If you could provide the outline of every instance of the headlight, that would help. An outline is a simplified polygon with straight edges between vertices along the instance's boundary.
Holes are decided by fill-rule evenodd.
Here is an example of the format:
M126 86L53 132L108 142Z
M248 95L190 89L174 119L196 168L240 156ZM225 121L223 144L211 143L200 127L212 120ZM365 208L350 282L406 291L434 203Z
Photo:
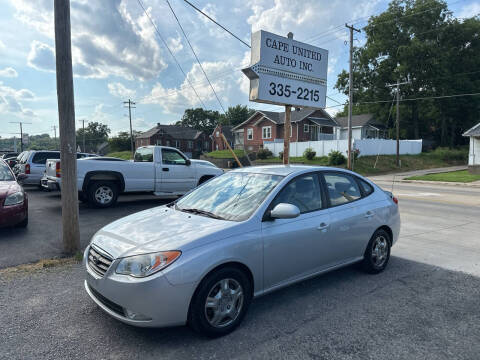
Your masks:
M179 251L167 251L165 252L161 252L127 257L121 260L117 266L116 271L117 274L128 275L135 277L144 277L149 276L165 268L175 261L182 253Z
M22 192L17 192L15 193L10 195L6 197L4 204L4 206L8 206L22 204L24 201L24 193Z

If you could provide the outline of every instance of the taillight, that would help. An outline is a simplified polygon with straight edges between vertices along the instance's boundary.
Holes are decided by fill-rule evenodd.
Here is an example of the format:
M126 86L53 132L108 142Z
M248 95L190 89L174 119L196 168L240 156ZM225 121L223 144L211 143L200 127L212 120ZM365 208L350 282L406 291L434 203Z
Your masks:
M61 177L61 175L60 162L57 162L56 165L56 177L59 178Z
M398 205L398 197L397 199L394 195L392 198L392 199L394 203Z
M25 167L25 174L30 174L30 164L26 164Z

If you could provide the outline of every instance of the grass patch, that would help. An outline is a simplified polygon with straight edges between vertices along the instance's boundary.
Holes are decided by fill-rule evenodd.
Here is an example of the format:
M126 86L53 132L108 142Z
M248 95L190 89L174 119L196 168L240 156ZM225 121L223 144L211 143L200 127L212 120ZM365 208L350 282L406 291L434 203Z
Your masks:
M233 156L230 150L219 150L211 152L205 154L205 156L218 159L233 159ZM234 151L236 156L238 157L242 157L245 155L243 150L235 149Z
M106 156L111 157L120 158L125 160L129 160L133 159L131 151L122 151L118 152L112 152L106 155Z
M7 276L15 274L24 273L29 273L48 268L52 268L65 265L71 265L76 264L81 262L82 255L76 254L74 257L64 258L45 259L37 262L36 263L26 264L0 269L0 276Z
M477 181L480 181L480 175L471 174L466 170L459 171L447 172L441 173L429 174L418 176L413 176L406 179L407 180L421 180L431 181L454 182L461 182L465 183Z

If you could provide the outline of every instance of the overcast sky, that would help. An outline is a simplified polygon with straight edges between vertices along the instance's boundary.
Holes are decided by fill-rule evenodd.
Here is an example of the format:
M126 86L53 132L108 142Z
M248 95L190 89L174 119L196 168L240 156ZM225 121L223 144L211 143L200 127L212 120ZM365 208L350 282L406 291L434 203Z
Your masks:
M76 118L107 123L114 133L128 129L128 113L122 103L129 98L137 102L133 115L134 129L147 130L158 122L166 124L179 120L185 108L202 106L136 0L71 0L71 15ZM53 136L52 126L58 124L55 71L53 11L53 0L0 0L0 137L11 137L11 133L18 132L18 125L8 122L21 121L33 123L24 126L24 132L31 134L49 133ZM251 32L261 29L284 35L292 30L295 39L329 50L328 96L343 103L346 98L333 89L338 72L348 67L348 33L343 24L353 21L358 28L364 26L369 16L385 10L389 2L378 0L190 0L195 4L249 43ZM180 0L170 0L224 107L245 103L254 108L281 111L280 106L262 105L248 102L248 81L240 70L249 64L250 52L246 46L221 30ZM222 110L215 98L164 0L141 0L208 109ZM480 13L480 0L451 0L449 5L455 16L462 17ZM363 43L362 35L356 35L356 45ZM327 106L336 105L335 101L327 100ZM337 107L328 110L333 114Z

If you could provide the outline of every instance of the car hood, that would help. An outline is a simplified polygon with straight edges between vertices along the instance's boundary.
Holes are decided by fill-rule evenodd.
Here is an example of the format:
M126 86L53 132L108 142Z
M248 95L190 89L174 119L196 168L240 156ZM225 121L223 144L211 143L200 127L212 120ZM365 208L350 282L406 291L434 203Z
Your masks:
M136 213L116 221L106 226L96 233L92 239L92 243L116 258L160 251L177 250L184 251L211 241L215 241L240 231L238 222L219 220L189 213L182 212L165 206L163 206Z
M4 199L5 198L9 195L19 191L22 189L20 185L15 181L0 181L0 199Z

